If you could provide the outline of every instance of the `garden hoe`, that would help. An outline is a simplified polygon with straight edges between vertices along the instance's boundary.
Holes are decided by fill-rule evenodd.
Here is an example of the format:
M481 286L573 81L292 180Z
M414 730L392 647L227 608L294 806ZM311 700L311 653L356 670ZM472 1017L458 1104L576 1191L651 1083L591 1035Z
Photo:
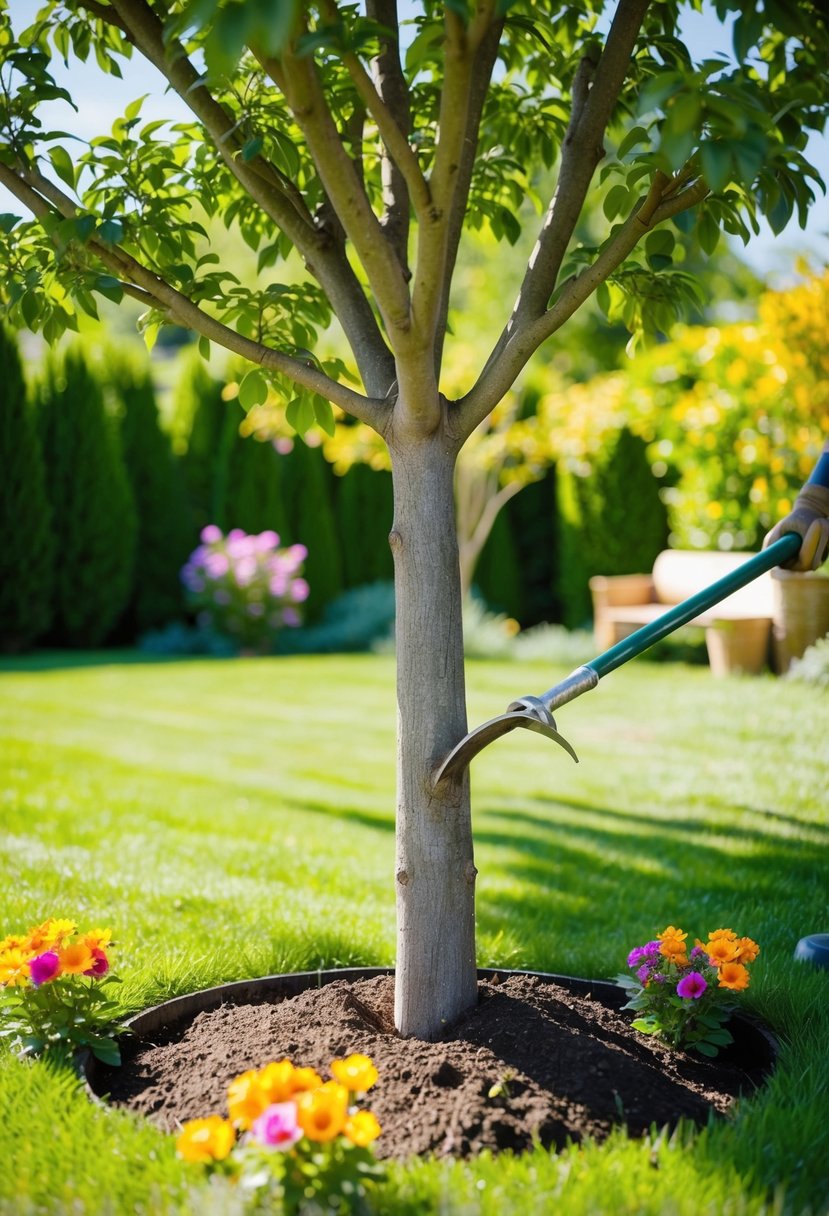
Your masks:
M594 659L576 669L561 682L539 696L523 696L512 702L505 713L483 723L464 737L436 769L434 781L436 785L445 778L458 779L475 755L498 738L518 727L529 729L552 739L578 762L575 750L557 730L552 711L594 688L604 676L764 573L794 557L802 544L800 535L789 533L710 586L669 609L659 617L636 631Z

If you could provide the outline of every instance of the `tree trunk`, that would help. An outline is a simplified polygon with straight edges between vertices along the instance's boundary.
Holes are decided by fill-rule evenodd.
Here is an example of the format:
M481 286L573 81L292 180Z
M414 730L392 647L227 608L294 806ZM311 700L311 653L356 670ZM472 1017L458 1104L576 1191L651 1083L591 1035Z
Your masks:
M398 786L396 880L398 925L395 1014L396 1029L405 1036L433 1039L477 1000L474 917L474 867L468 775L460 782L447 782L436 794L432 788L432 770L466 732L461 603L453 492L454 448L439 434L392 448L395 512L391 543L395 565L398 722Z

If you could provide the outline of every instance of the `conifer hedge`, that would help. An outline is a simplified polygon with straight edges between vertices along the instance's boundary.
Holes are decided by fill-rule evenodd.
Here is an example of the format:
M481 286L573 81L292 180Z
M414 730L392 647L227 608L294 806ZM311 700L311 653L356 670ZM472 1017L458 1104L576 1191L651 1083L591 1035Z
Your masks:
M134 502L121 450L115 420L107 415L100 383L78 349L49 360L39 394L38 419L46 466L56 545L55 582L55 613L50 640L56 644L77 647L96 647L105 641L127 605L133 584L137 524Z
M52 513L46 488L46 474L38 432L27 395L19 353L13 340L0 325L0 470L0 643L0 649L8 653L24 650L48 629L52 619L54 542L52 532Z
M129 639L181 617L184 608L180 572L194 546L195 536L180 465L173 454L170 438L161 428L155 391L148 367L111 359L108 363L120 418L120 435L123 454L137 515L137 541L132 594L119 630Z

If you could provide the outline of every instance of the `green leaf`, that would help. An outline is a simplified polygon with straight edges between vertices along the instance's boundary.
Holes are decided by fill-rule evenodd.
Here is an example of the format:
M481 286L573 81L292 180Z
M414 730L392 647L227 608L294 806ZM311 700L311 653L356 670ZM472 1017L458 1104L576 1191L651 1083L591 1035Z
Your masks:
M711 1058L716 1057L719 1053L719 1048L716 1046L704 1040L701 1040L694 1044L694 1049L704 1055Z
M333 437L335 433L335 421L332 407L329 401L315 393L313 399L313 405L316 422L320 427L329 437Z
M56 145L49 149L49 157L55 171L61 179L74 190L75 184L75 167L67 151L61 145Z
M21 222L21 217L11 213L0 213L0 231L7 233L11 232L17 223Z
M206 337L200 336L198 340L198 349L201 356L206 360L210 358L210 342Z
M623 138L618 147L616 155L620 160L634 147L639 144L647 143L649 140L649 132L645 127L637 125L632 128Z
M622 183L616 183L608 192L603 203L603 210L607 219L611 221L623 211L627 205L629 192L627 186Z
M732 155L730 149L723 142L703 141L700 146L700 159L704 178L713 192L720 192L730 180L732 173Z
M133 120L139 115L143 102L149 94L145 94L128 104L125 110L125 118L128 120Z
M702 250L709 256L713 253L719 243L720 229L718 224L708 209L701 213L696 230L697 239Z
M241 152L242 160L249 161L255 158L261 151L264 145L264 139L260 136L256 136L247 141Z
M240 383L238 396L241 407L247 411L258 405L264 404L268 397L269 387L267 379L260 370L251 370Z

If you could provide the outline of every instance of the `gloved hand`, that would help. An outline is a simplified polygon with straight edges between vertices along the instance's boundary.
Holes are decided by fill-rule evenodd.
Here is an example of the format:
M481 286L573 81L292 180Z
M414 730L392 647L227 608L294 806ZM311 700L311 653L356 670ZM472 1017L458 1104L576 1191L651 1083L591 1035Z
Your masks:
M801 547L796 557L785 563L784 567L798 571L814 570L823 563L829 553L829 488L808 482L798 496L791 513L775 525L765 538L763 548L767 547L786 533L795 532L803 538Z

